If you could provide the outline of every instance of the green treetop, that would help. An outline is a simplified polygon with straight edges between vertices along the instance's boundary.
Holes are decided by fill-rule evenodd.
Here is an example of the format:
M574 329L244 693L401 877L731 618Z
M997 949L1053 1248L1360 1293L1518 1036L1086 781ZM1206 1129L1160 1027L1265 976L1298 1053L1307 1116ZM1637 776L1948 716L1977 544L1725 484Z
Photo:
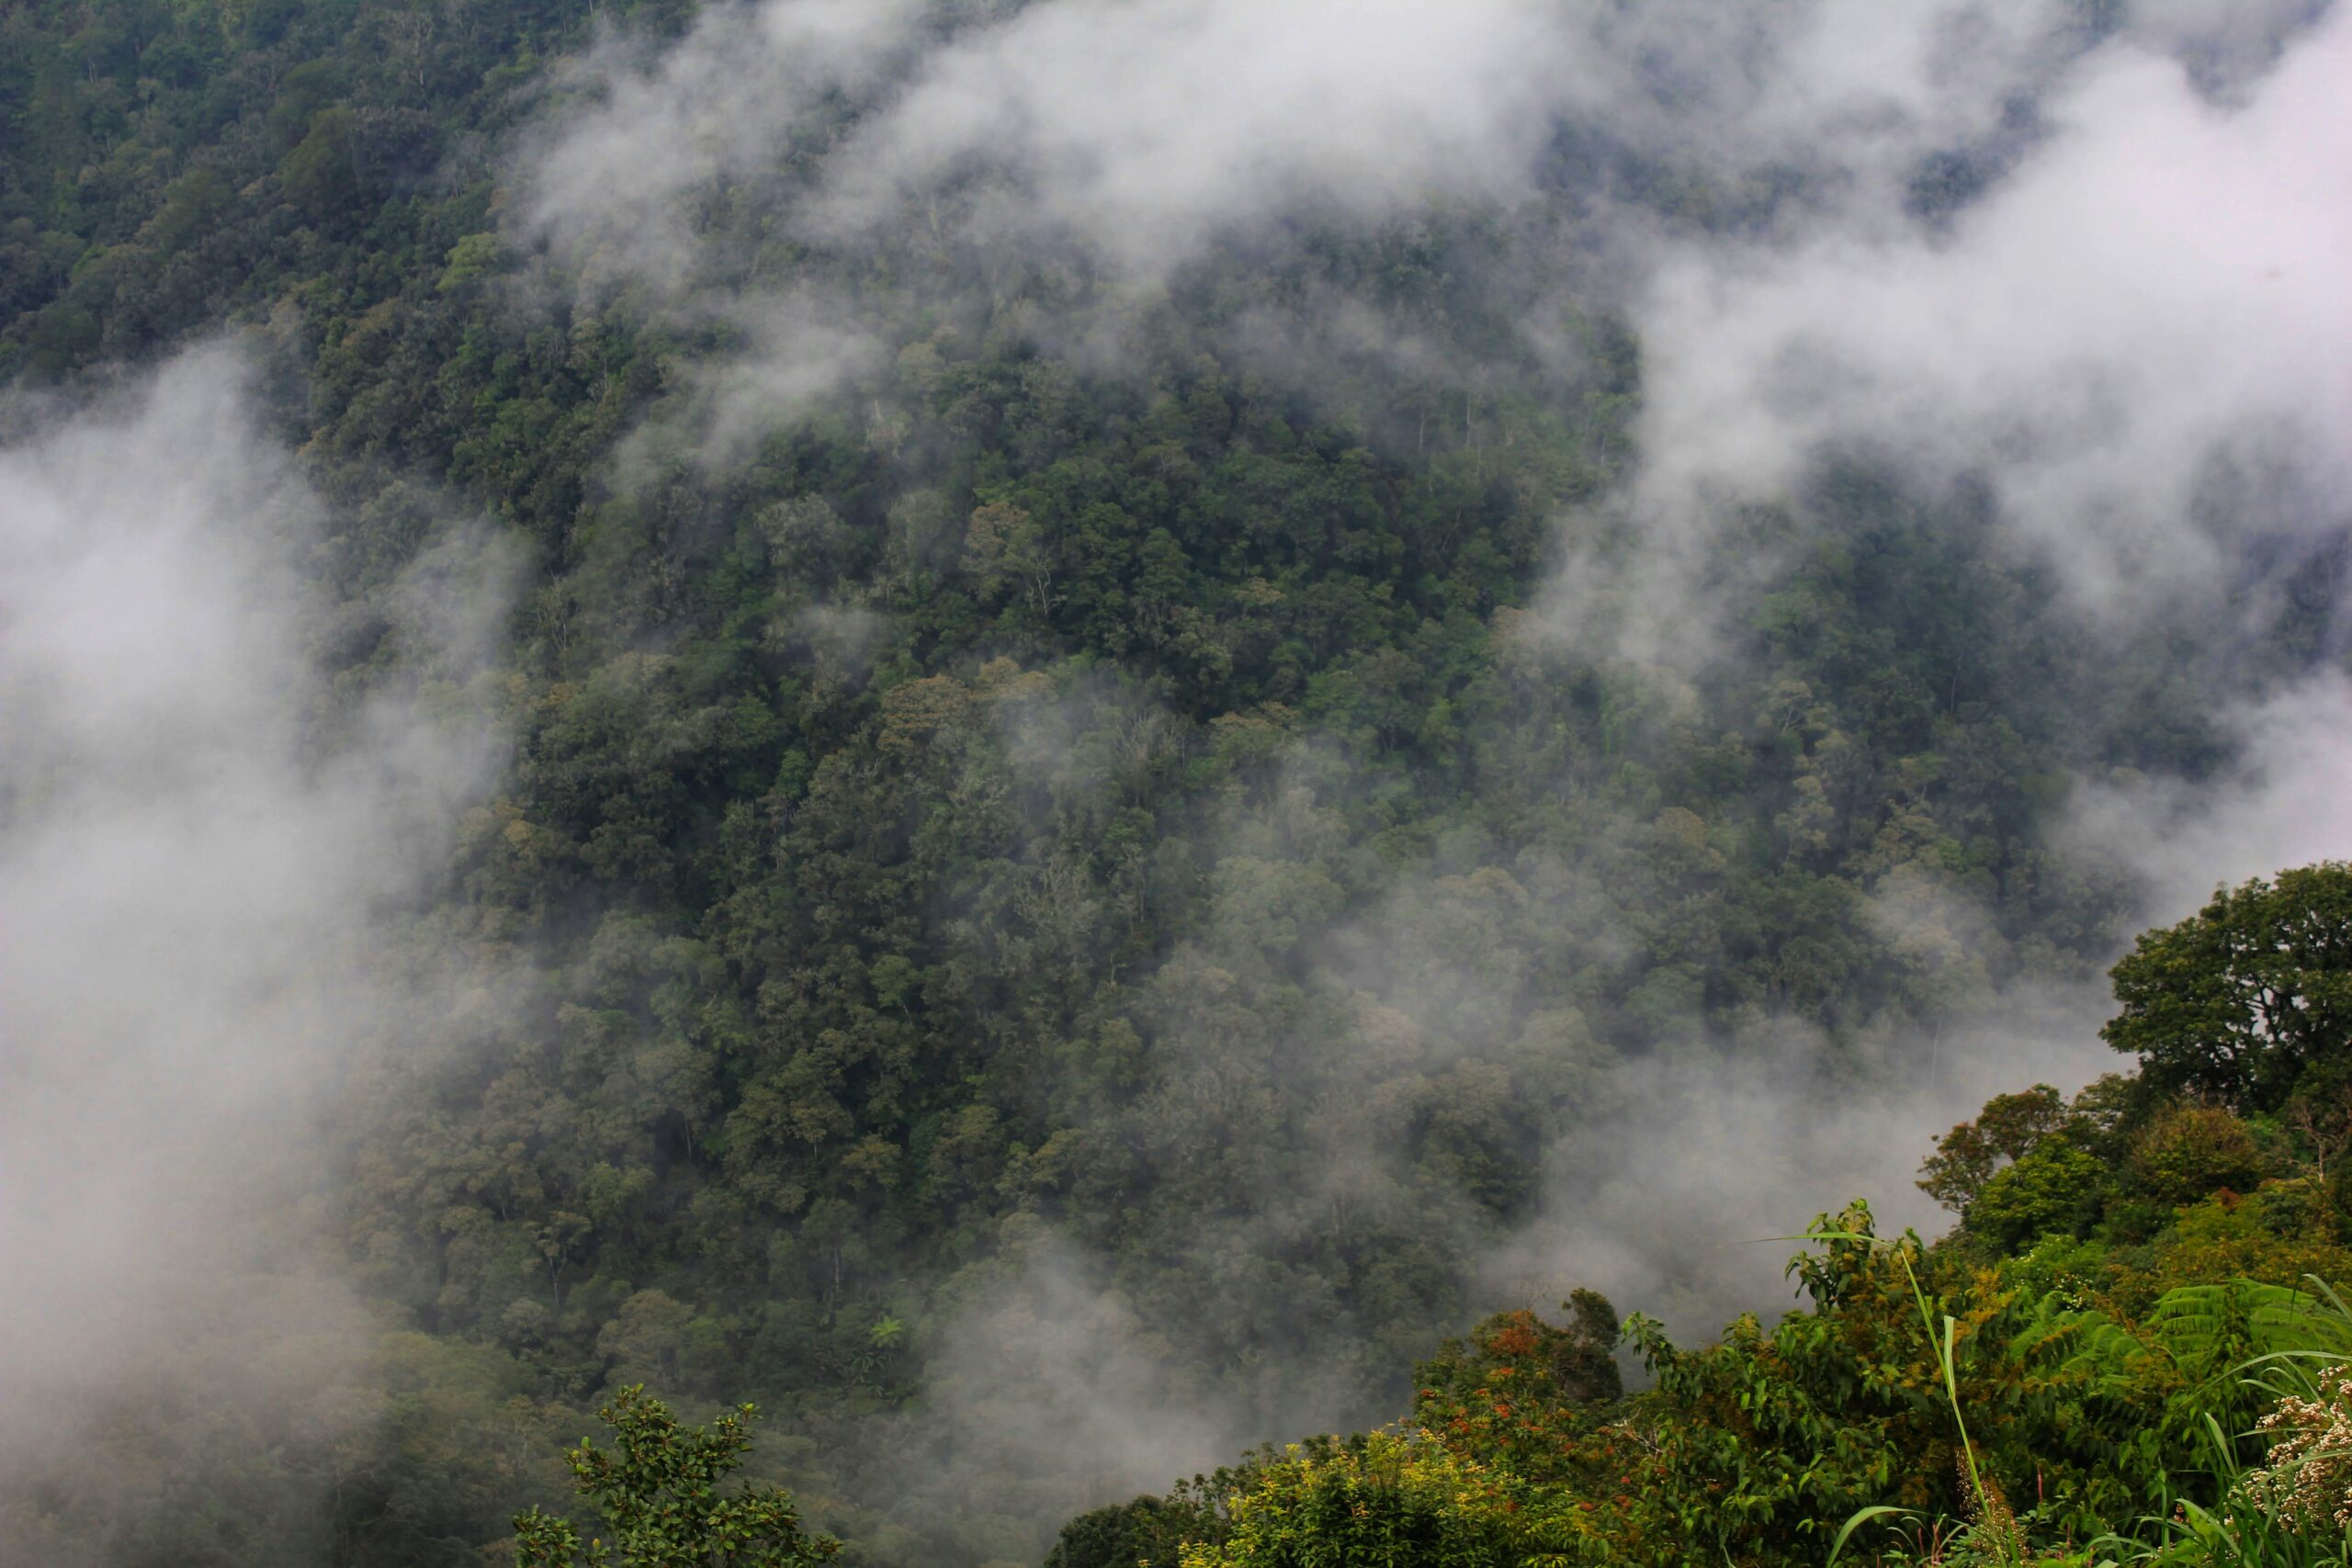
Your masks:
M2145 1058L2141 1080L2152 1089L2214 1095L2241 1109L2268 1109L2287 1099L2309 1066L2352 1054L2352 863L2330 862L2278 873L2275 883L2258 877L2218 893L2199 913L2172 927L2147 931L2111 972L2120 1011L2100 1032L2110 1044Z
M740 1464L752 1441L749 1429L757 1409L747 1403L706 1428L684 1429L665 1404L634 1385L622 1389L599 1416L614 1428L619 1442L610 1452L583 1440L566 1456L580 1491L593 1501L611 1524L611 1539L592 1535L583 1549L577 1526L534 1507L515 1518L517 1568L570 1568L618 1563L625 1568L775 1568L829 1561L841 1548L835 1540L802 1534L793 1499L782 1489L750 1487L720 1497L717 1484Z

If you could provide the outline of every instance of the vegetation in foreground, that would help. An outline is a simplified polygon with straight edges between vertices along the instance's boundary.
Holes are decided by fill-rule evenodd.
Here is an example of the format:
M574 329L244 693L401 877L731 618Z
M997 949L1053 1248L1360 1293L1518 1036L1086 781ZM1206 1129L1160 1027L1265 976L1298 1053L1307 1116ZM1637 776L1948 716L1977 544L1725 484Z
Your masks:
M1419 1367L1412 1412L1392 1428L1272 1450L1171 1493L1086 1515L1064 1529L1051 1568L1307 1568L1308 1564L1804 1563L2307 1563L2346 1561L2352 1502L2352 1314L2335 1290L2352 1264L2352 1190L2341 1158L2352 1143L2352 866L2325 863L2222 892L2194 919L2143 936L2113 973L2120 1010L2103 1033L2140 1065L2067 1099L2045 1085L2002 1096L1937 1140L1920 1185L1961 1215L1943 1240L1877 1235L1865 1203L1816 1219L1788 1270L1808 1303L1772 1325L1745 1315L1710 1347L1678 1347L1651 1321L1579 1292L1557 1324L1521 1310L1493 1317ZM1650 1386L1627 1395L1609 1351L1622 1344L1640 1359Z

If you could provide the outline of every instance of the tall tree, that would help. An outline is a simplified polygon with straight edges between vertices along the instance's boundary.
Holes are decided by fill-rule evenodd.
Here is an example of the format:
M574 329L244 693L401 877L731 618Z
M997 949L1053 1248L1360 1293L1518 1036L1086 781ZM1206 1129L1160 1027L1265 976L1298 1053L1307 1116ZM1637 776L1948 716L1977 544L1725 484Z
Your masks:
M2352 863L2329 862L2278 873L2275 882L2255 877L2233 889L2222 889L2199 913L2176 925L2145 932L2111 973L2120 1010L2100 1032L2111 1046L2143 1056L2142 1082L2154 1091L2186 1090L2217 1097L2243 1109L2267 1109L2286 1100L2308 1065L2352 1054Z

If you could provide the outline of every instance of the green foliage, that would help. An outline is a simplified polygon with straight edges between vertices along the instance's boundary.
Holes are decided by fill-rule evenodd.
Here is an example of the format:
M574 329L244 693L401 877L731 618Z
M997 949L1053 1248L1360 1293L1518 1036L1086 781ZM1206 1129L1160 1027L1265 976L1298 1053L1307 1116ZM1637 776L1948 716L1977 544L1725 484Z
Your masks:
M2159 1112L2133 1140L2131 1156L2134 1177L2142 1189L2159 1201L2176 1204L2192 1202L2218 1190L2250 1190L2261 1182L2268 1164L2245 1122L2217 1106L2177 1105Z
M718 1488L750 1447L754 1407L746 1404L706 1428L684 1429L664 1404L634 1384L620 1390L598 1416L615 1429L616 1447L603 1450L585 1439L566 1456L579 1489L608 1521L612 1540L593 1533L583 1550L577 1526L533 1507L514 1519L517 1568L571 1568L575 1564L618 1564L620 1568L707 1568L719 1564L770 1568L823 1562L839 1553L838 1541L803 1534L791 1496L774 1488L746 1487L722 1495Z
M1509 1477L1453 1452L1422 1434L1381 1432L1320 1453L1296 1450L1257 1469L1250 1486L1228 1498L1229 1526L1222 1542L1187 1545L1179 1559L1184 1568L1487 1568L1499 1563L1570 1563L1597 1560L1585 1554L1597 1546L1579 1525Z
M2064 1120L2064 1101L2056 1089L2045 1084L2018 1094L1997 1095L1988 1101L1975 1121L1961 1123L1935 1140L1936 1153L1923 1163L1919 1187L1949 1207L1965 1212L2003 1161L2017 1161L2060 1126Z
M2049 1139L1987 1179L1967 1211L1969 1224L2003 1250L2015 1249L2051 1230L2071 1233L2096 1212L2108 1168L2094 1155L2062 1139Z
M1442 1434L1448 1444L1531 1477L1546 1477L1575 1461L1577 1442L1604 1420L1623 1396L1622 1377L1612 1354L1623 1332L1614 1307L1597 1292L1578 1289L1563 1304L1569 1321L1557 1326L1525 1310L1499 1314L1483 1322L1464 1338L1446 1340L1434 1357L1415 1369L1414 1422L1425 1429Z
M1222 1540L1227 1523L1217 1509L1219 1499L1202 1489L1178 1488L1170 1497L1146 1496L1083 1513L1064 1525L1042 1568L1174 1568L1183 1544Z
M2110 1077L2090 1086L2067 1104L2044 1085L2024 1095L1996 1096L1974 1121L1961 1123L1936 1140L1937 1152L1923 1163L1920 1186L1962 1213L1964 1236L1995 1253L2018 1252L2044 1235L2142 1237L2163 1225L2172 1210L2216 1196L2228 1202L2264 1185L2281 1168L2253 1126L2219 1105L2156 1100L2146 1085ZM2302 1186L2281 1186L2261 1201L2290 1229L2325 1228L2320 1196ZM2330 1137L2305 1101L2301 1124L2324 1141Z
M2120 1011L2101 1032L2113 1047L2143 1056L2142 1080L2154 1090L2191 1089L2247 1109L2267 1109L2285 1101L2307 1067L2336 1060L2352 1036L2352 863L2329 862L2221 889L2201 911L2175 926L2144 933L2112 972Z

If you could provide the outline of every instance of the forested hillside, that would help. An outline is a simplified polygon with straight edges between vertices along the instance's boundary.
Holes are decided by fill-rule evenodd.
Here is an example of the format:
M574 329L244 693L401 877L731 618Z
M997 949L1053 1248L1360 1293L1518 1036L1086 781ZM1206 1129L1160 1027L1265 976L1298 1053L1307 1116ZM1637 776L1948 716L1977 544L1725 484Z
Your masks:
M2138 1335L2166 1368L1979 1358L1962 1401L1999 1404L1979 1441L2040 1540L2121 1527L2200 1460L2188 1384L2256 1340L2165 1341L2183 1291L2342 1282L2338 1033L2259 1079L2178 1057L2211 1020L2109 1033L2154 1066L2103 1089L2106 973L2139 930L2181 920L2215 885L2346 853L2345 432L2339 146L2310 132L2352 35L2326 7L2074 5L1877 20L1831 7L1249 5L915 0L21 0L0 16L0 915L23 931L0 1066L29 1089L0 1126L0 1268L60 1282L0 1288L0 1555L39 1562L418 1565L505 1561L514 1514L565 1494L560 1450L632 1383L696 1416L749 1399L764 1413L753 1464L860 1563L1035 1562L1064 1520L1256 1446L1412 1413L1429 1432L1337 1444L1070 1527L1059 1562L1306 1562L1250 1533L1331 1483L1479 1495L1574 1542L1473 1519L1454 1561L1810 1561L1857 1507L1967 1511L1906 1268L1984 1345ZM1820 1240L1805 1316L1679 1350L1785 1299L1751 1242L1862 1195L1899 1218L1935 1132L2037 1079L1944 1141L1929 1190L1963 1217L1935 1250ZM1626 1342L1654 1387L1623 1404L1614 1306L1646 1309ZM1568 1327L1488 1313L1578 1292ZM1535 1404L1490 1396L1531 1356L1550 1370Z

